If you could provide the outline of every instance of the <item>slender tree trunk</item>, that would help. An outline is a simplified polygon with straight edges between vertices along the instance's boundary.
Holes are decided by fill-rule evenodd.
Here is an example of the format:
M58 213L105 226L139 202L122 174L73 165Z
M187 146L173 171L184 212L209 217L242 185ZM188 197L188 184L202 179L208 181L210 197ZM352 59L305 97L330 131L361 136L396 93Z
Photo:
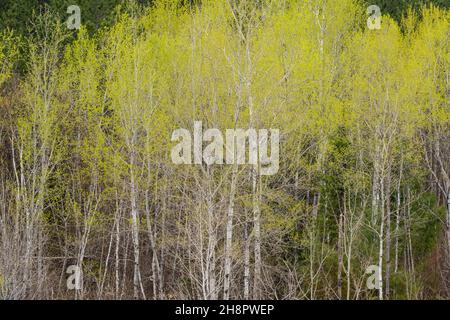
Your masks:
M399 178L397 186L397 200L396 217L395 238L395 260L394 273L398 273L398 263L399 241L399 229L400 219L401 207L400 209L401 203L401 185L403 170L403 156L400 163Z
M374 162L373 182L372 185L372 217L371 219L372 225L375 225L378 218L379 205L380 191L380 176L379 161L380 163L379 156L379 146L377 145L376 149L375 153L376 151Z
M448 265L450 269L450 186L448 186L447 189L448 189L446 197L447 203L446 205L447 209L447 215L446 226L447 232L448 258Z
M207 259L209 275L208 276L209 281L208 286L209 288L208 293L209 299L213 300L217 300L216 275L216 245L217 241L216 236L216 229L214 221L214 214L213 205L214 207L212 190L208 190L209 193L207 205L208 205L207 212L208 210L208 240Z
M134 171L133 167L135 162L134 158L134 154L132 150L130 158L131 171L130 169L130 192L131 208L132 230L133 256L134 254L133 291L133 295L134 299L139 299L139 292L140 290L145 300L145 294L143 289L140 271L140 258L139 235L139 227L137 203L137 190L135 182Z
M386 281L385 288L385 297L389 300L390 290L390 283L391 261L391 210L390 201L391 173L391 169L390 164L387 171L386 184L385 198L386 214L386 250L385 254L386 258L385 283Z
M414 263L412 242L411 231L411 200L412 202L411 196L411 192L408 186L407 194L408 198L407 215L407 239L409 247L409 258L410 271L413 276L414 276L415 268Z
M378 272L379 300L383 300L384 296L383 287L383 257L384 251L383 253L384 243L384 224L385 220L384 213L384 206L381 206L380 224L379 235L379 246L378 267ZM384 187L383 189L384 183L382 178L381 182L381 186L380 190L382 190L382 196L381 194L382 202L383 204L384 202Z
M120 262L119 258L120 240L120 212L121 208L119 206L117 209L116 219L115 236L115 300L119 299L119 294L120 278L119 274L120 268L119 262Z
M260 183L258 183L258 177L256 172L253 172L253 203L254 225L254 271L253 294L253 299L257 300L261 298L261 261L261 242L260 217L261 215L259 203L260 201Z
M319 207L320 193L316 192L315 194L314 192L313 203L312 218L310 234L310 240L309 238L310 244L310 271L309 269L310 277L310 299L313 300L315 299L315 291L316 283L315 285L316 270L314 270L315 265L316 245L316 225Z
M246 221L244 225L244 300L248 300L249 298L249 289L250 283L249 285L250 277L250 238L248 232L248 222Z
M152 226L152 221L150 215L150 211L148 194L148 190L146 190L145 195L145 201L147 229L149 236L150 244L152 252L152 265L153 287L153 299L162 298L161 296L162 288L161 290L162 281L162 277L158 255L156 247L155 239L155 235Z
M338 287L337 292L339 300L340 299L342 299L342 282L343 260L343 256L344 252L343 248L344 234L343 226L344 222L344 213L342 209L341 209L339 214L338 227L338 246L337 250L338 254ZM343 204L345 208L345 194L344 192L343 199L344 197Z
M232 251L233 224L234 210L235 202L235 198L237 179L237 164L233 164L233 170L231 180L229 201L228 206L227 216L226 235L225 247L224 268L224 288L223 299L228 300L230 296L231 269Z

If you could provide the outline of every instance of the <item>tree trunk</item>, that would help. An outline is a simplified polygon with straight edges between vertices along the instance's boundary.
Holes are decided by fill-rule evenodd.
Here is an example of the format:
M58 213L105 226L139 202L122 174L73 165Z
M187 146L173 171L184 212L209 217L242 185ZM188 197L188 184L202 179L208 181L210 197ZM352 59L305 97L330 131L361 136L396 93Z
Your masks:
M399 231L400 217L401 207L400 209L401 203L401 183L403 171L403 156L400 163L399 178L397 188L397 200L396 217L395 238L395 260L394 273L398 273L398 263Z
M139 292L140 290L145 300L145 295L142 284L140 272L140 259L139 236L139 227L137 203L137 190L135 182L133 166L134 166L134 155L132 151L130 161L131 168L130 173L130 193L131 207L132 229L132 233L133 253L134 257L133 290L133 295L134 299L139 299Z
M381 206L380 224L379 235L379 246L378 267L378 272L379 300L383 300L384 295L383 290L383 259L384 237L384 223L385 219L384 214L384 206ZM384 184L383 180L381 180L382 199L382 203L384 203L384 190L383 186Z
M235 202L235 198L237 179L237 164L233 164L233 170L231 179L230 194L229 199L227 216L226 235L225 247L224 270L224 288L223 299L228 300L230 296L231 269L232 249L233 225L234 208Z
M248 222L246 221L244 225L244 300L248 300L249 298L249 289L250 283L249 285L250 275L250 238L248 232Z
M390 255L391 249L391 213L390 198L391 176L391 169L390 164L387 171L386 184L385 196L386 216L386 250L385 254L386 258L385 283L386 281L385 288L385 297L389 300L390 287L390 283L391 261Z
M338 287L337 292L339 300L340 299L342 299L342 280L343 260L343 256L344 252L343 248L343 244L344 238L343 240L344 232L343 228L344 218L344 213L342 209L340 211L338 225L338 246L337 250L338 256ZM343 198L343 204L345 208L345 192Z

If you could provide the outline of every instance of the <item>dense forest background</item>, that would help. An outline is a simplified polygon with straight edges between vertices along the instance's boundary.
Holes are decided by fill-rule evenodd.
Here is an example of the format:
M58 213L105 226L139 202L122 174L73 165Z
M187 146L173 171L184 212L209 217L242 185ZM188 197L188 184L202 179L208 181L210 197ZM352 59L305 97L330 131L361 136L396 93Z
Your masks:
M270 0L233 0L73 1L1 0L0 13L0 299L444 299L450 299L450 207L449 10L448 1ZM257 165L173 165L170 156L172 131L181 127L192 130L195 120L210 128L280 129L280 170L273 176L262 176ZM73 3L81 7L82 29L70 30L66 27L67 7ZM367 6L375 4L382 8L381 30L369 30ZM75 290L67 285L70 265L82 269L82 279Z
M19 1L13 0L2 0L0 4L0 29L11 28L22 34L27 34L30 17L34 11L38 11L40 7L45 6L63 18L68 6L75 4L81 7L83 11L83 25L91 32L95 32L98 28L111 25L114 21L118 7L123 7L127 0L103 0L99 1L81 0L74 1L70 0L23 0ZM446 0L376 0L378 1L361 0L360 3L368 6L374 4L378 5L383 13L390 16L398 21L404 16L409 8L419 12L422 6L432 4L436 6L449 9L450 2ZM180 0L180 5L187 7L201 3L201 0ZM137 0L136 2L144 6L149 7L154 5L155 0Z

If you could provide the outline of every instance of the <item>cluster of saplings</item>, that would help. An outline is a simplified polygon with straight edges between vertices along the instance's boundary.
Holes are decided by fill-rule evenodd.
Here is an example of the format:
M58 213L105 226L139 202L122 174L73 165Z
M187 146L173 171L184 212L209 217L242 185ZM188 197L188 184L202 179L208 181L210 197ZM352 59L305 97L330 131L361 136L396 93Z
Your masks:
M45 7L24 19L28 31L0 30L0 299L440 299L450 297L450 180L448 43L450 10L430 5L407 11L393 19L380 4L382 17L380 30L367 28L367 5L358 0L264 1L204 0L200 2L156 0L147 8L131 1L117 8L103 28L89 23L89 10L81 9L81 29L69 30L63 18L68 16ZM216 140L227 132L275 133L277 144L252 144L266 153L241 145L241 160L225 163L226 147L210 149L215 161L205 160L193 141L185 148L195 164L174 163L171 153L180 141L172 141L172 134L181 128L194 128L200 121L205 131L214 127ZM83 280L75 286L67 286L68 270L80 270ZM271 174L263 174L266 165L277 169ZM279 148L279 158L271 158L272 152Z

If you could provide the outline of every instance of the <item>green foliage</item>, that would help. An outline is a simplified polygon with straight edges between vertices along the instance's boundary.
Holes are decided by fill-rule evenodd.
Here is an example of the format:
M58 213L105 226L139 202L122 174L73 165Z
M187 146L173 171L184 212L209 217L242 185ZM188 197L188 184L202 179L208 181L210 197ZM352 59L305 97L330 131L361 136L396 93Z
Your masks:
M47 6L31 14L35 1L2 2L1 24L16 30L0 32L0 77L2 117L0 133L8 148L0 149L5 202L3 216L12 228L0 235L0 243L18 238L20 254L28 253L28 257L68 255L81 261L92 284L85 292L102 296L99 286L117 299L131 291L130 259L140 260L144 291L157 295L157 268L163 269L163 289L169 298L203 297L205 278L217 275L217 285L221 285L231 211L233 231L231 245L233 297L243 297L243 270L256 270L256 244L261 244L265 298L324 298L375 299L378 293L365 288L366 268L379 262L379 252L390 244L390 252L383 251L383 281L390 281L392 298L427 298L440 295L439 283L427 281L423 273L429 265L429 258L442 250L445 216L442 193L433 182L437 160L426 158L448 153L448 10L435 7L419 9L418 2L379 2L384 15L381 30L369 30L364 26L367 18L363 2L350 0L306 1L229 1L225 0L132 2L80 0L83 26L79 31L68 31L63 22L68 1L46 1ZM280 128L281 135L280 172L270 177L257 176L252 166L176 166L170 160L172 130L191 127L199 119L209 128ZM41 273L59 274L65 266L58 262L42 266ZM26 65L22 74L13 77L19 56ZM401 19L408 4L421 11ZM0 262L0 274L7 279L12 273L6 274ZM385 275L389 256L392 274ZM22 34L26 44L22 46L16 33ZM30 16L30 31L24 31Z

